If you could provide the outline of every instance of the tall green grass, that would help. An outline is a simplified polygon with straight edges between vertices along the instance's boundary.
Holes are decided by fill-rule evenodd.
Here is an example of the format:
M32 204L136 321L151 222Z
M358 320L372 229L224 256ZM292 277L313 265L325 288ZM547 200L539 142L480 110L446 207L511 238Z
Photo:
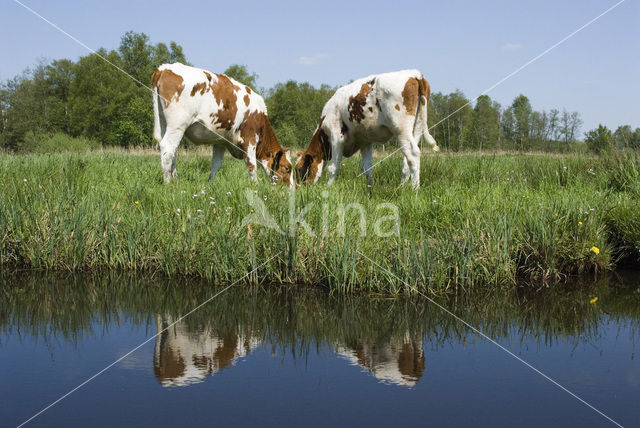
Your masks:
M228 158L213 183L207 181L210 160L205 154L181 153L178 159L178 181L163 185L157 154L103 153L81 154L0 155L0 263L50 270L84 270L100 268L158 271L171 275L197 276L225 284L256 268L245 283L283 282L317 284L342 292L364 291L396 294L413 293L415 288L430 292L457 289L510 286L522 278L532 281L557 281L574 274L591 274L610 270L623 261L637 264L640 259L640 236L638 202L640 156L631 154L605 159L580 155L560 156L530 155L440 155L423 157L420 190L400 186L401 158L394 157L374 168L374 187L367 188L356 157L346 160L336 184L329 188L322 184L301 187L295 193L296 210L307 209L304 219L316 234L310 235L299 224L290 236L289 189L272 185L262 176L258 183L250 183L244 163ZM262 201L285 234L259 225L241 228L242 219L252 212L245 195L246 188ZM373 226L391 212L378 206L392 202L398 209L397 235L376 237ZM361 236L357 209L349 209L341 222L337 210L354 202L363 205L366 218L366 236ZM393 223L387 220L382 223L388 231Z
M95 150L100 149L101 145L95 140L83 137L74 137L62 132L58 132L50 134L46 133L29 131L25 135L23 139L18 143L16 148L19 152L40 153L80 152L85 152L89 150Z

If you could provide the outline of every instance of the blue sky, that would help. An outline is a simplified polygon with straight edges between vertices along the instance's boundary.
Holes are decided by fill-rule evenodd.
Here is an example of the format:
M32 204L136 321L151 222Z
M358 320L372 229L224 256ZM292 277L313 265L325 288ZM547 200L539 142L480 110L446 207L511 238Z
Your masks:
M450 92L458 88L469 98L473 98L514 70L613 5L617 0L544 1L530 2L498 1L373 1L271 2L163 1L80 1L20 0L92 48L117 48L121 35L130 30L148 33L153 43L175 41L182 45L191 64L219 72L232 63L246 64L250 70L259 74L258 86L267 87L288 79L336 85L370 74L407 68L419 68L431 83L432 91ZM505 106L521 93L527 94L536 110L556 108L579 111L584 121L583 132L602 123L613 128L625 123L640 128L640 83L640 1L627 0L617 8L490 92L490 96ZM0 80L11 78L40 59L77 58L88 53L85 49L12 1L8 0L0 4L1 67Z

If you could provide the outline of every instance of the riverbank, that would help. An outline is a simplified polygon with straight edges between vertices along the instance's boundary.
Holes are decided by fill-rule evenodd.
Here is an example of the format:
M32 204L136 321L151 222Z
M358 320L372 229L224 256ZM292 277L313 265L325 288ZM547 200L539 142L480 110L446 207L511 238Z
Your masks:
M346 159L336 184L330 188L323 185L302 187L293 193L267 181L261 173L259 183L250 183L244 163L227 157L215 181L207 182L210 158L200 153L181 153L178 159L178 181L165 186L161 181L158 155L101 152L84 154L0 155L0 259L1 265L68 271L100 269L159 271L169 275L198 276L224 285L252 271L243 281L254 283L300 283L320 285L341 292L363 291L390 294L414 293L418 290L434 292L455 288L514 286L519 279L554 282L570 275L604 272L622 264L638 264L640 251L640 156L627 154L605 159L581 155L556 156L501 154L440 155L423 157L420 190L400 186L402 159L394 156L374 168L374 186L369 190L359 170L359 157Z

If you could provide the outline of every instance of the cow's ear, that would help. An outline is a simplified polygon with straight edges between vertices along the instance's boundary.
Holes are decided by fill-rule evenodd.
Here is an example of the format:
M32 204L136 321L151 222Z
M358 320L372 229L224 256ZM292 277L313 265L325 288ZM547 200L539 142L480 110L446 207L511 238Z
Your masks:
M276 172L278 170L281 159L284 153L282 150L279 150L275 155L274 162L273 160L272 167L272 172Z

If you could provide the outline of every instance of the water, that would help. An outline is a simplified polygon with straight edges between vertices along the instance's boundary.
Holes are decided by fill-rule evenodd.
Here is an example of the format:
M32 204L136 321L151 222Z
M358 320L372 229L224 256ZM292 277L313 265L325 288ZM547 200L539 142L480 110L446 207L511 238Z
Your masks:
M209 285L193 280L180 281L118 274L59 277L34 273L2 277L0 309L0 426L16 426L161 330L166 331L30 422L34 426L179 426L200 425L245 426L388 425L605 426L612 423L425 300L331 296L321 290L289 287L232 288L175 326L174 321L217 291ZM640 282L633 273L625 278L606 279L594 284L576 284L568 291L522 289L515 291L451 296L439 302L624 426L640 426L640 365L636 359L640 323Z

